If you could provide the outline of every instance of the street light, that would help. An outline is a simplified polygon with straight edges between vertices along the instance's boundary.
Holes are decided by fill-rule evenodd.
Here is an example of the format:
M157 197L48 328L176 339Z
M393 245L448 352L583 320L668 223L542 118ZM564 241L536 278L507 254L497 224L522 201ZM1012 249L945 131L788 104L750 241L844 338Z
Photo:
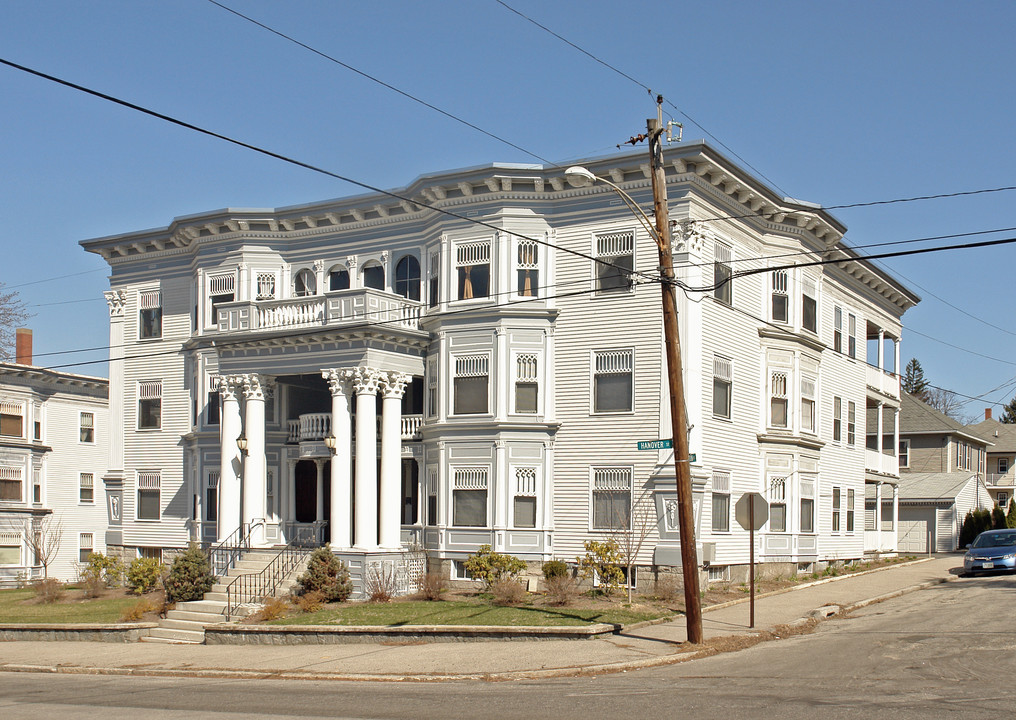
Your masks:
M333 435L328 435L323 439L324 443L329 450L334 453L336 446L336 437Z
M678 499L681 554L688 642L700 644L703 639L694 520L682 367L674 282L674 276L667 203L665 173L662 160L661 130L662 120L650 118L647 122L649 132L655 224L627 192L611 181L597 176L584 167L574 165L564 172L573 184L603 182L615 191L656 242L659 253L663 310L663 318L673 439L676 487Z
M245 435L241 433L241 435L237 437L236 442L238 448L242 455L246 456L248 452L248 441Z

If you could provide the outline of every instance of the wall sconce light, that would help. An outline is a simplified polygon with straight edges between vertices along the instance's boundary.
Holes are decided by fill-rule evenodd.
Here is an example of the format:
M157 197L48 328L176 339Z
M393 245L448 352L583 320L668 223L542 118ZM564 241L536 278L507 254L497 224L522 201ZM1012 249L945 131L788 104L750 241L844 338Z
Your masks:
M330 451L334 453L336 446L336 439L334 435L329 435L324 438L324 442L326 446Z
M246 456L248 453L248 441L245 435L241 434L236 441L237 446L242 455Z

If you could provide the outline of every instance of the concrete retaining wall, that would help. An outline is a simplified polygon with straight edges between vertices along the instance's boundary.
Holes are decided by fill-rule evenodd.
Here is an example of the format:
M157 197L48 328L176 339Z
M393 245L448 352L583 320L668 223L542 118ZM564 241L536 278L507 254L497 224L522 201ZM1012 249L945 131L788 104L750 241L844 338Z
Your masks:
M362 626L280 626L254 625L240 626L226 625L208 626L205 630L205 643L209 645L269 645L338 644L401 642L467 642L501 640L563 640L592 639L617 632L621 627L610 624L597 624L584 626L564 627L431 626L372 627Z
M118 624L0 624L0 641L76 641L126 643L136 642L151 629L157 627L157 623L122 623Z

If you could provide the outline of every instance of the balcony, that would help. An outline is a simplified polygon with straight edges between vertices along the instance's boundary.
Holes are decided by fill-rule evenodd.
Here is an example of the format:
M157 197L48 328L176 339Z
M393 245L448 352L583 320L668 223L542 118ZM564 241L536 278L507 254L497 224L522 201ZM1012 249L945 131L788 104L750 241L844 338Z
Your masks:
M870 365L866 365L866 386L885 396L898 400L901 398L900 390L900 378L897 374L885 371L877 367Z
M370 288L334 291L321 295L275 300L226 302L217 306L217 332L267 332L279 330L318 327L328 327L365 323L382 324L387 327L419 330L419 321L423 307L422 303Z
M1016 483L1016 473L1010 471L1002 474L994 473L985 474L986 485L990 487L1013 487Z
M298 444L302 442L318 442L322 441L331 434L331 413L314 413L300 415L298 419L288 420L288 444ZM420 431L423 423L423 415L402 415L401 420L401 439L405 441L417 441L421 439ZM377 418L378 433L380 437L381 418ZM355 420L351 431L355 437Z
M887 455L876 450L865 449L865 469L881 475L885 475L895 477L899 477L899 464L898 457L894 455Z

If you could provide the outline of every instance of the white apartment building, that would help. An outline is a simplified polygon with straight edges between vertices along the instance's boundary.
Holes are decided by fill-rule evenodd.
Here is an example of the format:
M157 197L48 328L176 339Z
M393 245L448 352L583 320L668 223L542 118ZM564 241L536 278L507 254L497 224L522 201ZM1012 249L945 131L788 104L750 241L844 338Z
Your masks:
M0 363L0 587L43 577L44 567L36 551L44 547L54 547L47 575L65 581L77 580L79 568L91 552L105 553L107 518L106 500L101 479L108 464L108 384L105 379L43 369L32 365L31 335L19 329L17 363Z
M484 543L535 563L553 558L574 561L588 539L606 539L632 516L632 505L650 508L652 528L638 555L642 571L680 566L674 464L671 450L640 451L636 443L670 436L656 248L651 237L614 192L600 184L585 187L557 166L495 164L422 176L403 189L278 209L228 209L177 218L167 227L82 242L111 265L111 346L125 349L110 361L113 460L104 492L122 501L122 521L111 530L127 553L183 547L190 540L221 542L250 532L253 544L276 546L313 533L356 567L413 546L459 577L462 560ZM866 451L866 407L898 408L900 316L920 298L843 243L844 226L819 206L781 197L701 141L667 149L666 166L683 347L698 555L713 580L737 575L748 562L748 535L734 522L734 505L743 492L762 492L771 505L771 520L758 537L760 560L794 569L861 557L882 540L864 536L865 482L894 483L899 474L892 449ZM653 207L647 157L629 154L590 160L585 167L624 188L643 208Z

